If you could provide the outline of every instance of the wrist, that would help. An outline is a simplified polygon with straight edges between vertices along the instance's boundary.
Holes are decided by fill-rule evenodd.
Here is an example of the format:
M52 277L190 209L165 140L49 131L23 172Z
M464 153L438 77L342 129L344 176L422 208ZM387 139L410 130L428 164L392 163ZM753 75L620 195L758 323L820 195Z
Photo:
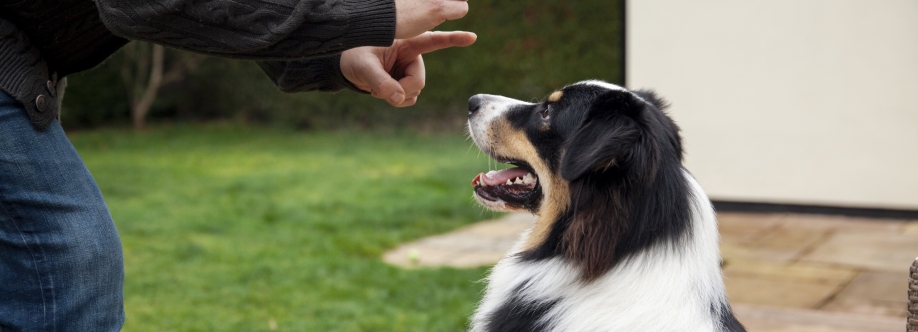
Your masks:
M344 48L347 49L363 46L389 46L394 42L396 27L396 10L394 0L343 0L343 4L348 16L348 20L347 31L344 35Z

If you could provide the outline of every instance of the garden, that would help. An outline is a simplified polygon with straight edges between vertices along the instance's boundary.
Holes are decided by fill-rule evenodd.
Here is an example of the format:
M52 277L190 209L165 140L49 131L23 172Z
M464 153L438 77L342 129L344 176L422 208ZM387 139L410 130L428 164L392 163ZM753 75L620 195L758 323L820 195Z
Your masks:
M277 90L253 62L205 57L165 48L156 89L149 89L151 70L157 69L155 47L134 42L95 69L70 76L60 121L101 188L123 242L126 269L125 288L126 331L464 331L483 290L487 268L400 268L383 263L381 255L400 244L500 216L475 204L468 184L476 174L499 166L478 151L464 133L467 99L475 93L501 94L525 100L539 99L565 84L589 78L621 82L622 50L620 4L598 1L564 2L537 0L525 3L475 0L467 18L442 24L437 30L468 30L478 33L478 43L468 48L448 49L426 55L427 85L416 107L395 109L369 96L351 92L285 94ZM133 112L144 107L140 127Z

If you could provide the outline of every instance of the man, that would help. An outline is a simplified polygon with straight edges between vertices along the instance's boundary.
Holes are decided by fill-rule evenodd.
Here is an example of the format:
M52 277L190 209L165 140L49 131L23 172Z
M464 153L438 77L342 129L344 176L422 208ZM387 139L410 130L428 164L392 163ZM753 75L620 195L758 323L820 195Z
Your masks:
M94 67L133 38L215 56L257 60L268 76L284 91L331 91L345 89L366 92L395 106L413 106L426 82L421 54L448 47L471 45L477 36L467 32L428 32L444 21L463 17L469 9L465 0L162 0L0 0L0 331L118 331L123 324L123 261L120 240L99 189L57 122L65 76Z

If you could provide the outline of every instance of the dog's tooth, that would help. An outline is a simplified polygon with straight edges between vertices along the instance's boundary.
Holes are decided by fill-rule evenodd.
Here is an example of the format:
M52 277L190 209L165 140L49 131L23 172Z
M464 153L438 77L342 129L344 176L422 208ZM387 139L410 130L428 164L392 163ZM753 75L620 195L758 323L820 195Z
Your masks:
M510 179L508 179L506 183L506 185L511 185L512 183Z
M523 184L523 180L520 178L516 178L513 183L516 184Z
M535 180L531 173L527 173L522 179L522 182L526 184L529 184L535 182Z

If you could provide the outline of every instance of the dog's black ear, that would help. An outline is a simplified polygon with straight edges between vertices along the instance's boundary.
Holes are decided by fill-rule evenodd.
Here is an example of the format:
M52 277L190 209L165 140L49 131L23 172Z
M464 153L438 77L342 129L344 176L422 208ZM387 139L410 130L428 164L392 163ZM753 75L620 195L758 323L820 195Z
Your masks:
M638 150L635 146L641 144L641 129L635 117L639 115L645 104L638 100L636 96L627 91L611 91L600 96L592 105L580 127L567 142L565 151L561 161L560 169L562 177L568 181L574 181L590 171L604 172L616 167L623 167L635 158Z

